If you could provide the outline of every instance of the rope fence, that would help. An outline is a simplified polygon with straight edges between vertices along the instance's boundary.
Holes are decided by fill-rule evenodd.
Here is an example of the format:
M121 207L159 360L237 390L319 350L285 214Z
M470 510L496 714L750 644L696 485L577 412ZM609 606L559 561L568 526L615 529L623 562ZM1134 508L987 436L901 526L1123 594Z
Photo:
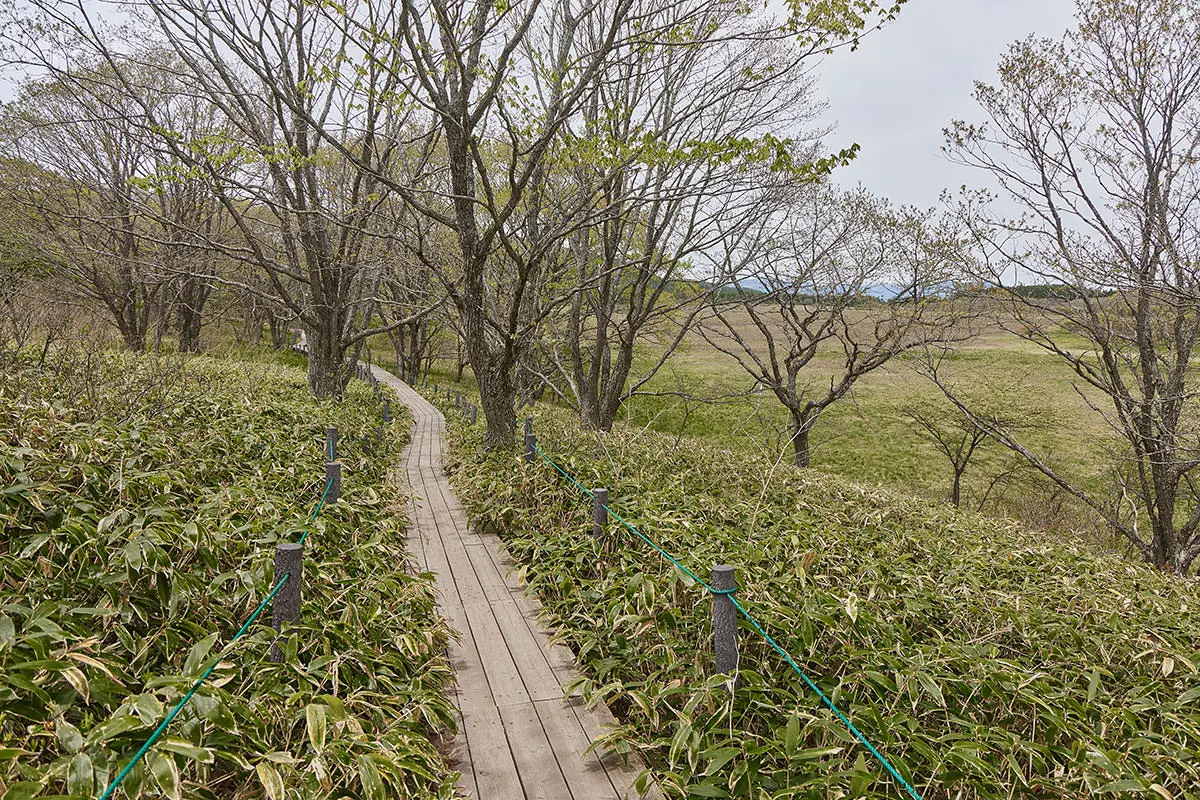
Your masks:
M592 499L596 509L596 525L600 523L601 515L610 515L626 529L652 548L714 597L714 630L716 641L717 668L719 672L731 671L737 664L736 628L729 630L727 624L722 626L717 601L726 600L802 680L824 705L832 711L857 741L861 743L907 793L914 800L922 800L921 796L912 785L799 666L792 657L736 597L732 568L720 566L714 568L714 584L721 569L726 585L718 587L704 580L691 569L628 521L608 505L606 489L588 490L536 445L536 438L532 432L532 418L526 418L525 429L526 461L532 464L535 453L583 494ZM721 627L726 627L733 640L723 642Z
M309 515L302 534L296 543L277 543L275 555L275 576L282 574L269 592L207 667L100 795L96 800L109 800L136 766L148 753L187 704L268 606L274 604L272 625L279 633L284 622L296 622L299 618L303 547L319 514L327 505L339 502L341 485L341 463L337 460L338 428L329 427L326 433L326 480L324 490ZM356 377L373 384L378 398L384 403L383 422L390 422L390 408L380 395L377 382L369 370L360 365ZM279 664L283 659L278 636L270 649L270 660ZM306 354L306 348L293 344L294 352ZM376 428L377 438L381 429Z

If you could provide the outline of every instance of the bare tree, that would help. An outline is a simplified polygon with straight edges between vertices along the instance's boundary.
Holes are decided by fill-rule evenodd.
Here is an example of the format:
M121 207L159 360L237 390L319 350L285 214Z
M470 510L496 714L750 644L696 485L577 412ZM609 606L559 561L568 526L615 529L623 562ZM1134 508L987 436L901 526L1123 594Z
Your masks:
M518 0L500 5L487 0L407 0L402 38L406 87L433 114L445 155L445 168L426 175L407 196L415 209L454 234L459 262L455 271L439 273L462 322L465 346L476 377L487 422L485 446L510 447L516 428L517 369L527 364L542 321L572 299L580 287L566 245L574 233L615 217L603 204L604 193L613 186L610 176L637 154L619 151L588 181L567 179L583 152L567 129L582 122L587 107L601 108L605 69L618 53L630 65L650 46L685 43L722 14L726 4L702 0L596 0L579 4L558 0ZM881 12L876 2L825 6L814 15L805 3L788 4L790 16L776 27L780 40L790 36L818 46L837 34L846 40L896 9ZM703 137L716 134L699 124L697 146L723 144ZM594 125L587 138L605 150ZM805 26L808 19L820 19L820 26ZM630 109L608 109L620 117Z
M391 5L363 1L340 5L316 5L298 0L260 6L225 0L214 3L185 0L128 4L133 23L115 34L94 18L95 8L68 0L33 0L42 30L50 30L68 52L80 51L107 64L122 96L135 99L143 126L185 169L209 181L239 239L235 242L208 239L204 242L231 260L252 266L267 276L271 299L286 309L309 334L309 385L317 396L340 396L366 338L388 329L378 321L379 290L392 227L390 189L380 180L401 152L409 108L388 57L367 50L392 46L400 36L400 11ZM173 120L147 99L150 78L159 83L163 71L170 71L178 92L210 103L226 126L222 136L190 128L185 121ZM10 46L28 63L55 73L61 69L39 41L24 37ZM243 291L258 291L257 281L236 282Z
M1062 474L1015 431L988 421L957 397L965 413L1066 491L1090 507L1154 565L1183 575L1200 553L1200 490L1193 475L1200 462L1200 429L1196 424L1195 354L1200 330L1200 179L1200 8L1177 0L1102 0L1078 4L1076 28L1061 41L1030 39L1014 44L1000 63L998 85L977 85L976 98L989 120L986 125L954 124L947 132L949 153L995 178L1004 197L1024 211L1020 220L995 215L977 194L965 197L959 208L976 242L975 274L1003 304L1009 330L1060 359L1077 376L1079 392L1124 444L1111 491L1095 491ZM1067 286L1070 295L1038 298L1014 289L1013 283L1034 281Z
M0 163L4 179L0 184L0 349L10 344L16 350L21 350L39 333L45 333L49 343L58 333L50 323L47 305L55 301L61 302L54 285L58 282L58 267L53 254L31 235L33 225L23 204L15 201L14 195L20 196L21 177L28 174L27 166L7 161Z
M966 333L960 325L960 310L938 295L949 278L954 239L931 224L928 213L893 209L861 190L844 193L823 186L798 188L794 202L780 214L746 254L736 289L714 295L710 317L700 330L711 344L734 359L761 386L773 393L790 417L794 464L806 468L810 462L810 432L826 409L849 394L859 379L903 353L964 338ZM870 296L872 291L889 293L886 304Z
M782 41L778 26L768 14L747 14L731 6L692 7L662 3L664 18L680 13L701 32L689 38L649 38L638 47L619 50L594 77L595 86L577 119L563 129L567 150L577 154L568 178L593 197L590 220L568 236L570 267L577 289L566 310L551 322L551 333L542 337L547 384L578 411L584 426L610 430L622 403L654 377L702 311L704 290L725 282L723 253L763 214L774 183L814 171L803 127L819 109L802 66L813 51L813 42ZM654 338L660 344L646 367L633 376L635 346Z
M44 242L51 243L66 275L83 296L105 308L128 349L144 350L154 316L158 313L165 280L143 237L150 224L143 193L136 184L150 169L151 151L139 130L140 103L103 87L109 83L103 66L95 64L24 84L16 101L5 106L0 124L8 153L26 165L18 200L32 211L26 216Z
M963 500L963 480L969 468L979 471L977 454L997 448L986 428L976 424L975 420L939 394L937 400L927 399L907 402L898 412L914 423L917 432L931 444L945 460L950 472L949 502L958 507ZM970 397L969 403L977 418L986 419L991 426L1002 427L1009 431L1049 430L1055 423L1054 415L1043 408L1035 408L1022 393L1024 387L1020 381L1002 385L989 379L984 368L982 376L970 382L970 389L959 389L967 384L959 380L955 392L962 398ZM974 502L981 510L998 486L1028 466L1020 459L1009 453L1008 461L992 471L990 479L985 477L986 486ZM924 363L933 363L944 359L944 352L929 356ZM999 448L1003 454L1009 451Z

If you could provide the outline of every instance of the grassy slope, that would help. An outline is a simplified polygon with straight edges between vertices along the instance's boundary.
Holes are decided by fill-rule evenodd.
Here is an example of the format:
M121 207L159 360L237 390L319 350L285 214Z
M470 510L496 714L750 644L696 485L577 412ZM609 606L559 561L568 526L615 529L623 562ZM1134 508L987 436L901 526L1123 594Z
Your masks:
M337 424L344 437L371 433L379 413L365 385L352 384L346 403L318 403L308 395L302 371L279 365L198 358L181 360L62 353L43 371L26 362L4 364L0 396L0 659L0 797L95 796L270 589L273 543L297 539L323 487L324 427ZM455 779L429 737L453 720L445 689L452 676L442 654L448 631L435 613L430 576L410 576L393 568L404 552L399 498L387 474L408 430L402 421L388 429L371 456L347 441L343 503L322 510L306 543L305 598L301 622L283 645L291 655L282 667L265 661L272 631L261 623L237 644L128 783L129 794L232 798L274 796L280 780L286 797L449 797Z
M536 420L540 443L586 486L609 486L615 508L705 577L714 562L737 566L741 599L927 799L1121 796L1190 797L1200 782L1200 628L1191 611L1195 584L1163 577L1146 568L946 507L859 486L840 477L786 468L719 446L624 428L606 437L581 433L566 414L543 411ZM524 467L511 457L480 455L476 429L455 433L456 483L475 517L499 528L555 622L586 668L589 691L610 701L625 725L607 744L643 750L671 797L900 797L900 790L766 645L744 628L740 685L732 697L707 672L709 598L629 535L615 532L601 544L590 539L590 504L544 464Z

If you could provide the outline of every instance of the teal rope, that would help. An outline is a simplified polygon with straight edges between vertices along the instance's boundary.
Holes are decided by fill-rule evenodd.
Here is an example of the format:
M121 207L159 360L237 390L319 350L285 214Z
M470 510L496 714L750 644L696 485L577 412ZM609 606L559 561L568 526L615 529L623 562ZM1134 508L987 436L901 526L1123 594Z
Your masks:
M107 800L120 785L132 769L145 755L187 703L211 674L234 643L241 638L290 577L290 574L285 574L245 622L216 659L194 683L189 690L164 719L137 752L133 758L118 774L97 800Z
M848 729L884 767L887 771L907 792L915 800L924 800L911 784L901 776L894 766L877 750L849 719L819 688L816 684L796 663L783 647L779 645L733 595L736 589L716 589L702 579L605 504L604 509L623 525L712 594L727 596L739 612L785 661L828 708L832 710ZM595 497L534 444L533 449L573 484L590 497Z
M314 522L322 509L325 503L333 482L331 478L327 483L324 491L320 499L314 509L311 513L308 520L308 525ZM310 530L306 528L302 534L299 544L303 545L308 537Z
M710 592L714 591L711 586L661 547L629 523L616 512L604 504L605 510L627 528L678 568ZM554 462L534 444L533 449L572 483L582 491L594 499L594 495L583 487L572 477Z
M818 687L799 667L785 650L769 635L752 615L740 604L736 598L731 596L729 599L742 615L802 679L829 709L833 711L849 730L903 787L914 800L923 800L916 791L898 772L893 766L867 739L850 720Z

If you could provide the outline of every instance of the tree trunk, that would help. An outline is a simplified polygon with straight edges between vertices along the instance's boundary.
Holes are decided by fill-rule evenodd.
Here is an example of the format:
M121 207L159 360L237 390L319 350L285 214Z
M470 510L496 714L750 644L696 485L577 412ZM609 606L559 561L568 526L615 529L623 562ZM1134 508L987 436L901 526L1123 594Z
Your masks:
M793 437L794 463L796 467L806 468L810 467L810 432L814 421L809 415L793 415Z
M585 430L602 431L611 430L611 423L608 428L602 427L602 422L599 405L589 387L581 385L579 395L579 418L582 426Z
M339 343L330 335L327 327L323 329L307 329L306 334L309 347L307 372L310 389L315 397L341 399L350 374L343 369L344 353Z
M488 449L510 449L515 441L517 426L515 407L515 389L512 379L511 371L497 368L481 372L476 368L482 407L486 421L486 427L483 439L483 446Z
M419 320L413 322L409 327L408 334L409 338L405 350L405 358L403 362L403 368L407 379L415 383L420 372L423 358L421 343L421 330L423 323Z
M185 277L181 289L177 313L177 326L179 341L179 348L181 352L195 353L200 351L200 338L203 319L203 309L209 294L209 287L198 277L190 275Z
M952 504L956 507L960 507L961 491L961 479L963 474L963 470L955 469L953 477L952 486L949 499Z

